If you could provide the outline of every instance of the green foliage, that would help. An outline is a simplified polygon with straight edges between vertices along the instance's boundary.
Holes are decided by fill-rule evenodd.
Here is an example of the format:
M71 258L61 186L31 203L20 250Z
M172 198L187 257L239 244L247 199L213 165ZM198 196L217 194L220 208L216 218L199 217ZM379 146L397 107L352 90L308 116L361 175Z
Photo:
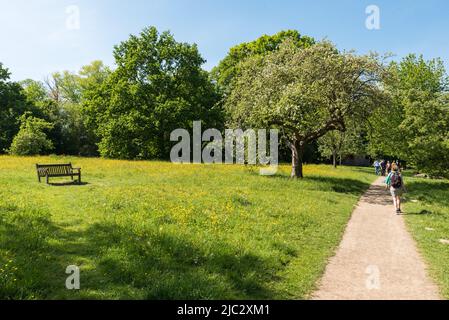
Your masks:
M370 118L369 151L372 155L389 155L406 160L417 169L432 175L449 175L449 151L448 147L449 113L448 81L443 64L439 59L425 61L422 56L409 55L399 63L393 63L390 68L392 77L385 83L386 90L390 93L391 99L390 103L376 113Z
M39 106L41 104L45 101L46 101L48 97L46 88L42 82L33 80L31 79L26 79L28 80L21 81L20 84L23 88L23 92L26 98L28 103Z
M98 138L95 133L95 127L91 126L89 119L89 114L84 108L85 102L90 100L92 92L100 88L110 75L111 70L100 61L94 61L90 64L82 67L78 73L74 73L64 72L60 74L55 74L54 82L60 91L59 114L56 124L60 138L58 149L64 151L59 153L79 155L98 155Z
M394 74L393 81L395 82L390 85L395 85L405 92L405 93L410 90L415 90L435 94L449 89L449 80L446 74L444 63L441 59L434 59L426 61L421 54L419 57L414 54L410 54L403 59L400 63L392 63L391 67Z
M20 118L21 125L18 134L14 138L10 148L8 151L10 154L22 156L31 155L38 155L44 153L53 149L53 144L47 137L45 131L51 129L52 125L44 120L33 117L29 112L23 114Z
M406 157L418 170L423 171L433 176L443 175L449 178L449 95L441 95L430 100L427 94L421 92L416 95L410 96L404 107L404 119L400 126L400 130L406 139L404 143L409 153Z
M82 67L78 73L72 73L67 71L54 73L43 83L31 80L26 80L21 83L27 103L35 107L33 112L35 116L43 119L53 124L53 128L48 133L48 137L54 144L54 151L59 154L64 154L83 155L90 156L98 154L96 143L98 142L94 133L94 129L88 125L87 117L82 108L83 101L86 100L90 93L102 84L109 75L111 71L100 61L95 61L90 64Z
M346 131L341 131L333 130L318 139L318 148L322 157L327 158L332 157L334 167L336 167L338 163L338 158L340 162L346 157L352 155L366 155L367 136L366 138L367 131L363 122L355 121L348 121Z
M77 104L81 104L82 101L86 92L90 90L94 90L99 86L107 79L111 72L111 71L108 67L104 65L102 61L96 60L90 64L82 67L81 68L78 73L74 73L67 71L53 73L50 78L46 79L46 83L49 89L49 96L55 101L59 103Z
M97 87L101 85L106 81L109 76L111 72L110 68L104 65L103 61L98 60L91 62L91 64L83 66L80 70L77 76L77 81L79 88L83 95L90 91L97 89Z
M340 155L340 151L343 147L345 136L345 132L333 130L334 131L330 131L323 136L318 139L319 147L319 151L322 156L326 158L333 157L334 159L334 167L336 164L335 160L337 156Z
M267 55L271 52L278 50L281 43L288 39L292 41L293 44L299 48L305 48L309 47L315 43L314 39L307 36L303 36L296 30L286 30L271 36L265 35L251 42L243 43L231 48L227 56L212 71L212 76L223 92L229 93L232 82L240 73L240 64L250 57Z
M117 68L100 88L89 93L84 105L90 125L98 128L96 132L100 138L99 149L102 156L113 158L138 159L159 158L168 158L171 146L170 133L177 128L191 129L193 120L202 120L205 126L221 128L222 124L220 109L216 107L219 97L206 72L200 68L205 61L200 55L196 46L184 43L178 43L169 32L160 33L153 27L142 31L139 36L132 36L126 41L115 47L114 54Z
M14 136L19 132L20 123L18 119L24 112L32 110L30 106L26 101L19 84L14 82L9 81L10 75L8 69L4 68L2 63L0 63L0 153L3 153L10 145Z

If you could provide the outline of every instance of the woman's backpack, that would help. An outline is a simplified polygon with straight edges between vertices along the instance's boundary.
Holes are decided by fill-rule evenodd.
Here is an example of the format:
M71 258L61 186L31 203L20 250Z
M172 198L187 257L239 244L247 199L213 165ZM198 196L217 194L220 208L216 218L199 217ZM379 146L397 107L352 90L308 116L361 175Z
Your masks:
M402 178L399 173L393 173L391 177L390 184L393 188L398 189L402 187Z

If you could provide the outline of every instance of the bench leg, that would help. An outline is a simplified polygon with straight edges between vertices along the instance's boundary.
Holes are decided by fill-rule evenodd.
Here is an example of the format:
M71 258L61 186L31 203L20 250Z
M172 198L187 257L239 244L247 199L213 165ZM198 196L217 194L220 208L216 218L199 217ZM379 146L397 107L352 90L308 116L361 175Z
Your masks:
M49 177L47 174L46 179L46 183L49 184Z
M41 179L40 175L38 175L38 179L39 183L41 183Z

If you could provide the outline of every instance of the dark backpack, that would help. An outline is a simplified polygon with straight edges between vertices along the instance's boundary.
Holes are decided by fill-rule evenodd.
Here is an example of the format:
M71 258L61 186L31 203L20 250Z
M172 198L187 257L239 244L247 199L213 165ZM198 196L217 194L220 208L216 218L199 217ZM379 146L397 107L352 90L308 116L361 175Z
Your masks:
M398 189L402 187L402 178L398 173L394 173L391 178L391 186L396 189Z

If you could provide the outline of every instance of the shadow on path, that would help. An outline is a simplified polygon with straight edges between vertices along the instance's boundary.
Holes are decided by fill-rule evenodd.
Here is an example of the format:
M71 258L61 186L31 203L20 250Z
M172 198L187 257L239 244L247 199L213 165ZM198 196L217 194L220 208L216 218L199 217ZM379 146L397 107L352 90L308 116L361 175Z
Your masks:
M313 298L319 300L435 300L440 299L439 288L428 275L426 271L427 267L405 225L403 218L392 213L393 206L391 196L379 178L368 190L359 202L348 224L342 241L335 255L330 260L320 284L319 289L313 294ZM372 273L381 278L381 285L374 291L368 282Z
M390 193L388 189L383 185L379 185L375 184L370 187L368 192L362 197L362 200L370 204L379 205L393 205L392 198Z

